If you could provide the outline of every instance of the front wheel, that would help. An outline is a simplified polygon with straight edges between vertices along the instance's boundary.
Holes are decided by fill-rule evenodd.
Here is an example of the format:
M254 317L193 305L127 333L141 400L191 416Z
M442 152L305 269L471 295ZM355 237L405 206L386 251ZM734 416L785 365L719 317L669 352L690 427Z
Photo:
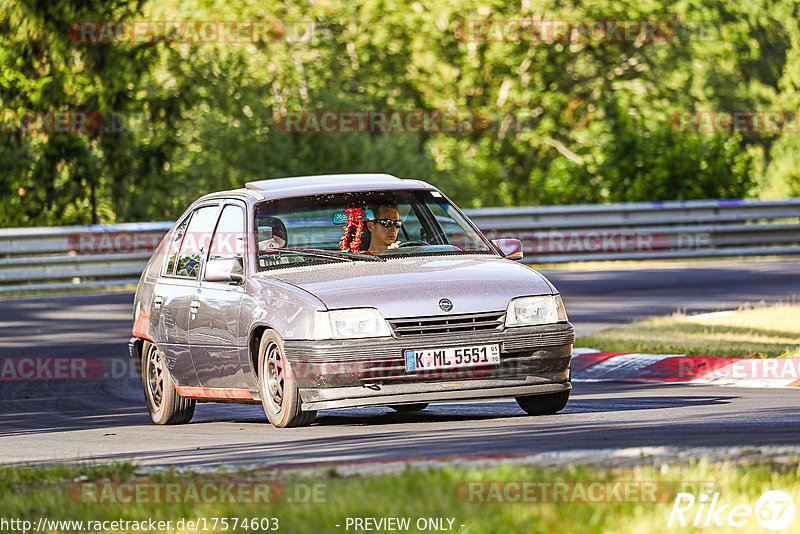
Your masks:
M567 404L571 390L568 390L555 393L540 395L521 396L515 397L516 402L524 411L530 415L543 415L554 414L562 410Z
M316 416L316 411L301 411L301 402L295 378L285 354L282 341L275 331L267 330L262 335L258 356L258 381L262 402L267 418L274 426L278 428L304 426L311 424Z
M170 375L169 370L156 346L152 342L144 341L142 356L142 379L147 407L153 422L160 425L182 424L187 423L192 419L196 405L196 401L179 395L176 390Z

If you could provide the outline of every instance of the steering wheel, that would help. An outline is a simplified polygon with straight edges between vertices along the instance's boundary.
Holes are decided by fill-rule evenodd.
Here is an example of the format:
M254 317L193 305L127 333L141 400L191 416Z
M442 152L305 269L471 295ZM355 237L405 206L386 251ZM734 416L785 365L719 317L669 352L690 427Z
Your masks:
M421 240L409 240L411 241L401 242L398 248L413 246L427 246L430 244L426 242Z

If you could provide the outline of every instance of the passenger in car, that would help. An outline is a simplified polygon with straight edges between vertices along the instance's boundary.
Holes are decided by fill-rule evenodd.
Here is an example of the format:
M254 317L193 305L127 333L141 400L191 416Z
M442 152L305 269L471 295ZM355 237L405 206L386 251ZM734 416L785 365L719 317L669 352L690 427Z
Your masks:
M366 222L366 227L370 234L369 247L364 253L371 255L377 255L389 248L394 248L400 244L397 241L399 230L402 226L397 205L381 205L371 208L376 217L372 220Z

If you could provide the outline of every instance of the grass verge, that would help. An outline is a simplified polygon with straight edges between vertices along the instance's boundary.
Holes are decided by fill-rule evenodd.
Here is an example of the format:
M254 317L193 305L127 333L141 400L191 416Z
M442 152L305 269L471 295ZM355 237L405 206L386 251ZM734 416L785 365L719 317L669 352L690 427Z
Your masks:
M296 479L262 472L174 473L137 475L131 465L103 467L0 468L0 499L3 519L15 518L38 524L39 518L64 521L171 521L167 532L261 532L269 529L243 526L242 519L277 518L279 532L307 532L316 534L354 531L352 524L348 530L348 518L409 518L409 532L421 531L416 522L430 518L441 520L444 527L452 520L451 532L472 533L538 533L567 532L664 533L679 491L695 495L698 504L682 513L690 526L700 508L700 493L705 493L710 501L716 491L720 506L745 504L755 509L759 497L769 490L782 490L800 504L800 463L794 458L780 464L756 464L745 467L731 463L712 463L700 460L686 466L638 467L607 471L590 467L547 468L502 464L496 467L476 469L455 466L434 470L407 470L398 474L344 478L320 475ZM131 502L96 504L83 501L87 485L99 488L105 483L135 482L139 487L180 482L183 487L234 481L241 483L280 483L286 490L286 499L281 502L259 503L197 503L182 489L179 495L190 502L152 503L152 490L144 500L136 490L126 492ZM746 528L726 527L711 529L715 532L753 532L762 530L754 514L746 521ZM545 482L527 494L501 482ZM187 528L186 520L199 521L202 528ZM645 483L654 491L630 491L626 488L642 488ZM124 485L106 494L121 497ZM705 530L674 526L682 531L697 532ZM53 532L73 531L69 528L49 528ZM135 531L125 524L118 532ZM553 490L560 485L566 489L559 494ZM226 530L220 518L228 518ZM238 518L238 526L233 529L233 518Z
M686 354L708 356L759 358L775 358L800 357L800 304L780 304L719 313L690 316L681 314L651 319L581 337L576 340L576 346L593 348L604 351L661 354Z

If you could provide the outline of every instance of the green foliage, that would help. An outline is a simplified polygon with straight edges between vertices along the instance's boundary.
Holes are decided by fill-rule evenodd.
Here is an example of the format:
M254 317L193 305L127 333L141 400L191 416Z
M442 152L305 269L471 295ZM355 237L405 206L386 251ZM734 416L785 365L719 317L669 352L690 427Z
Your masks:
M0 134L0 225L13 226L170 219L177 216L192 199L212 190L239 186L249 180L292 175L349 172L385 172L427 180L443 188L459 205L476 206L800 195L796 164L800 143L793 134L690 134L671 130L669 116L679 110L797 110L800 103L800 33L795 0L759 0L741 5L706 0L578 1L557 8L540 2L517 4L495 1L378 0L310 2L258 2L118 0L0 0L0 112L89 110L132 118L125 131L74 134L33 132ZM284 133L275 128L274 117L289 111L338 110L421 110L469 111L492 119L487 131L460 134ZM168 41L100 44L72 41L68 29L74 21L229 20L283 21L287 33L274 42L193 44ZM498 20L664 20L666 39L640 42L605 40L562 42L500 39ZM470 21L496 21L491 40L469 33Z

